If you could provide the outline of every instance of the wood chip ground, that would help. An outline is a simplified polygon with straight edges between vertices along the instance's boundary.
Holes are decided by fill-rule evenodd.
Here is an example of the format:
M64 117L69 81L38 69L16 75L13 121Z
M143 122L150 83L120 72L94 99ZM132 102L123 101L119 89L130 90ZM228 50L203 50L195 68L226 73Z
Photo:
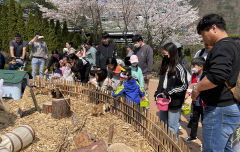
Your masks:
M12 117L15 117L14 122L10 126L3 128L0 123L0 133L1 135L8 131L10 131L17 127L21 125L27 124L33 127L36 133L36 138L33 143L24 149L23 151L28 152L54 152L58 150L64 139L67 144L64 144L66 149L63 151L68 151L76 148L72 139L78 134L79 130L87 133L91 133L98 140L103 139L107 143L109 136L109 126L114 123L114 133L112 143L123 143L132 148L137 152L154 152L153 148L149 145L146 139L139 133L135 131L134 127L115 116L110 113L97 117L91 115L92 104L87 104L82 102L75 99L71 99L71 109L73 113L71 117L59 120L51 118L51 114L47 114L35 112L33 113L30 109L34 107L31 97L29 97L23 101L22 100L16 101L12 100L8 100L4 103L8 108L9 112L13 114ZM43 103L50 101L52 101L52 97L45 95L36 95L36 98L39 105L41 108ZM22 118L21 119L17 113L20 106L24 110L30 110L29 115ZM85 125L82 127L83 123Z

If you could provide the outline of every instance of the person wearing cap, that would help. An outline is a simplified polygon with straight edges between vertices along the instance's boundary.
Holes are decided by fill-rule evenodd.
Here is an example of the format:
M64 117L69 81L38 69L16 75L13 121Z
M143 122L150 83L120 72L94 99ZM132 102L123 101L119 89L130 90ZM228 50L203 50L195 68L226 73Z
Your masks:
M49 59L48 58L48 48L46 43L42 40L45 37L38 35L40 34L36 34L36 35L29 43L29 44L32 48L32 50L30 54L31 63L32 67L32 74L33 78L35 78L37 73L37 69L39 68L39 73L41 78L43 78L44 74L44 70L45 60Z
M18 63L23 65L24 63L24 62L26 55L26 50L27 42L23 40L22 39L20 34L18 33L16 33L14 37L15 40L12 40L9 45L10 53L11 58L16 58Z
M132 77L139 82L140 85L143 90L144 90L144 81L143 74L141 69L138 65L139 61L138 62L138 57L136 55L132 55L130 58L130 60L129 60L131 64L130 68L131 68Z
M102 37L102 43L98 46L96 54L96 68L99 69L107 69L107 67L106 62L107 58L117 58L117 52L114 45L109 42L109 35L108 33L104 33Z
M47 70L46 68L45 73L46 75L49 71L51 67L54 63L59 62L62 58L63 60L63 54L59 53L59 52L55 50L53 51L52 52L52 56L51 56L47 66Z
M139 66L142 70L144 78L144 87L146 91L148 90L149 80L151 79L151 75L153 62L153 51L151 47L143 42L143 39L141 35L135 35L132 39L132 40L134 44L135 50L134 49L134 54L137 55L139 62Z

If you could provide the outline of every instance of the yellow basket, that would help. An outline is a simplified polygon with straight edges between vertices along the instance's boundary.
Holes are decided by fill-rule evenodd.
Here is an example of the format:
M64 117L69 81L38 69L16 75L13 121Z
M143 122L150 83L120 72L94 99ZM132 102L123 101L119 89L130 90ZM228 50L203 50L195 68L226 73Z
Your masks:
M141 100L140 103L140 107L148 107L149 105L149 101L147 97L148 96L145 96L145 100Z
M189 114L191 110L191 104L188 104L184 103L182 107L182 113L185 115Z

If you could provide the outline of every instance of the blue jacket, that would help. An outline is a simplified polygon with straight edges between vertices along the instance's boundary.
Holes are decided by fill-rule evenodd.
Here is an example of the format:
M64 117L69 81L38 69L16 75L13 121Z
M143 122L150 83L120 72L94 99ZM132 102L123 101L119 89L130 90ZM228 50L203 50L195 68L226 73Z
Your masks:
M131 79L123 83L123 85L121 86L111 94L113 95L111 96L116 97L124 93L125 93L127 99L134 102L138 104L140 104L140 97L144 97L145 96L139 84L135 79Z
M8 70L17 70L22 66L24 65L18 63L15 65L14 65L10 63L9 62Z

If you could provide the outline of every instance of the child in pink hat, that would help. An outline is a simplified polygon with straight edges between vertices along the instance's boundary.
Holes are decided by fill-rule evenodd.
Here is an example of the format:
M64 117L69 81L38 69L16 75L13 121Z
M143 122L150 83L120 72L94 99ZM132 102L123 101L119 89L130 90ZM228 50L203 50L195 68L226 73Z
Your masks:
M143 74L141 69L138 65L139 61L138 62L138 57L136 55L132 55L130 58L130 60L129 60L131 64L130 69L131 67L132 77L137 81L138 81L142 89L144 89L144 81Z

